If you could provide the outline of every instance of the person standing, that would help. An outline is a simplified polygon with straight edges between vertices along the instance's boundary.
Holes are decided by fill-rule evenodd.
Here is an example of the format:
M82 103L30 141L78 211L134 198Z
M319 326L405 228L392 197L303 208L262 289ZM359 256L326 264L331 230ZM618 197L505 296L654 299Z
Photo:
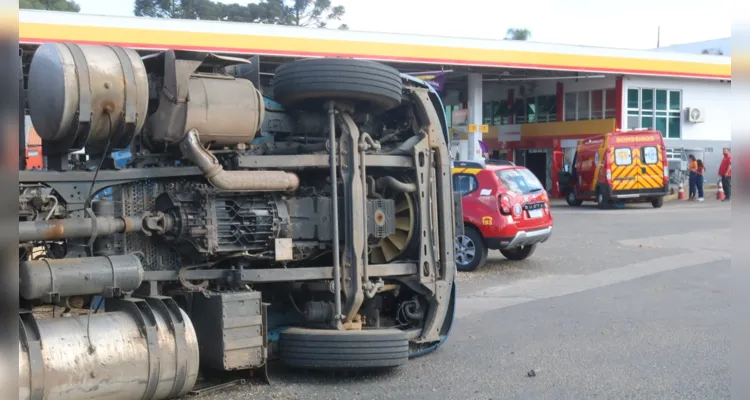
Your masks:
M697 186L696 188L697 169L698 167L695 156L693 154L689 154L689 165L688 169L689 173L689 200L696 200L696 192Z
M729 201L731 197L731 153L729 148L724 148L723 151L724 157L720 165L718 173L722 184L725 195L725 199L722 201Z
M697 197L698 195L697 201L701 202L704 201L704 181L705 167L702 160L697 160L696 163L697 167L696 168L696 175L695 182L697 193Z

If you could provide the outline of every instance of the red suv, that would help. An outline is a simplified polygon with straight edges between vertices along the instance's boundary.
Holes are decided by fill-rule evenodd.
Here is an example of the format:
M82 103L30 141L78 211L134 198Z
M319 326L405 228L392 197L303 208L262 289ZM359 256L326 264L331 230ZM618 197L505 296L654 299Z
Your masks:
M483 265L486 261L489 249L498 250L509 260L523 260L531 255L538 244L544 242L550 237L553 225L548 196L542 184L530 170L507 161L483 164L472 162L455 162L452 169L454 190L462 195L462 210L464 225L464 234L456 238L456 263L458 271L472 271Z

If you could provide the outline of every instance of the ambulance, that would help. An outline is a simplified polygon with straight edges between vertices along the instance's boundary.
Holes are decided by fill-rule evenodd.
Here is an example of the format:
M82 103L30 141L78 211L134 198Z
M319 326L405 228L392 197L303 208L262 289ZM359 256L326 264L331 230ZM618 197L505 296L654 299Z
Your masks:
M655 209L661 207L669 189L669 169L664 140L660 132L653 130L638 130L636 131L619 131L589 138L579 141L572 164L566 180L561 182L561 189L569 206L579 206L585 201L595 201L600 209L608 208L616 203L650 202Z

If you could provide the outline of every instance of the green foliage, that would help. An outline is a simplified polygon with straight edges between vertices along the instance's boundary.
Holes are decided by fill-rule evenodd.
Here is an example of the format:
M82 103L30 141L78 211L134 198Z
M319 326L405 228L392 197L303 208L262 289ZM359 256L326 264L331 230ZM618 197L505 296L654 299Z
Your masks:
M531 39L531 31L527 29L520 29L512 28L507 31L506 35L505 40L514 40L525 41Z
M25 9L46 10L55 11L80 12L80 6L75 1L69 0L19 0L19 9Z
M345 12L344 6L333 6L330 0L262 0L256 3L249 3L244 5L236 3L230 4L221 3L208 0L136 0L134 6L134 15L139 16L145 16L163 18L193 19L276 24L281 25L304 26L326 27L330 21L336 21L341 19ZM342 24L338 29L348 29L347 24Z

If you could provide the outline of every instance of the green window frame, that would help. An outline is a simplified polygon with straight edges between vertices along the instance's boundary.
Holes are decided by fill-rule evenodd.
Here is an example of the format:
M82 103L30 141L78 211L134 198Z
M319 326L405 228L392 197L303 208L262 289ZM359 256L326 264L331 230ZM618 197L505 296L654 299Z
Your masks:
M681 138L682 119L681 121L682 97L682 90L637 87L639 88L627 88L627 129L642 129L649 128L659 130L664 138Z

